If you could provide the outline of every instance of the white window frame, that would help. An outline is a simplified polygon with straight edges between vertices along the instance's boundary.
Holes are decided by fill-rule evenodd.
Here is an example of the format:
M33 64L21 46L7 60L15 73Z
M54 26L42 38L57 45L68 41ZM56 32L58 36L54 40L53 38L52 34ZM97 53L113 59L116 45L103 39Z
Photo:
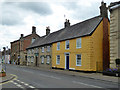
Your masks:
M59 65L60 65L60 56L61 55L57 55L56 58L56 64ZM58 56L59 56L59 60L58 57Z
M47 56L47 62L45 63L49 64L50 62L50 56Z
M32 55L34 53L34 49L32 49Z
M40 58L42 59L41 62L43 65L44 63L44 57Z
M30 57L26 57L29 59L27 59L29 64L30 62Z
M37 38L32 38L32 42L30 43L33 43L36 39Z
M76 48L81 48L81 38L77 38L79 39L76 39ZM78 44L79 42L79 46Z
M60 42L57 42L57 50L60 50Z
M82 64L82 55L80 54L76 54L76 62L76 66L81 66ZM79 65L78 63L78 57L77 56L80 55L81 56L80 63Z
M42 47L42 52L44 52L44 47Z
M47 52L50 52L50 46L47 46Z
M39 49L40 48L36 48L36 51L34 52L38 53Z
M34 61L34 57L31 57L31 63L35 62Z
M29 54L31 54L31 50L29 50Z
M29 49L27 52L28 56L29 54Z
M69 50L70 46L69 40L68 39L65 43L65 49L68 50ZM69 48L67 48L67 44L69 44Z

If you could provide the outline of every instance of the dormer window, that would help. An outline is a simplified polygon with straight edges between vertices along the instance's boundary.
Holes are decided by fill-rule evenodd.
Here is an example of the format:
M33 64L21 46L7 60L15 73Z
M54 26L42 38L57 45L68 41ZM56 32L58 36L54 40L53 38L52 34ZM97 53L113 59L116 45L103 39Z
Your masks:
M32 44L35 40L35 38L32 38L32 42L31 42Z

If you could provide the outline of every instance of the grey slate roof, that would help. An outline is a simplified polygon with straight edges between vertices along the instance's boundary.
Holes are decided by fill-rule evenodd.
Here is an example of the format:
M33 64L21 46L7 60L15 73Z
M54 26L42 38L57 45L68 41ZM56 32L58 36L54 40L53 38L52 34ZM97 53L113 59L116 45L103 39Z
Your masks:
M36 40L35 41L35 42L30 45L27 49L37 47L44 45L51 44L55 42L62 41L74 38L86 36L91 35L97 27L102 20L102 17L98 16L95 17L90 19L89 19L79 23L73 25L69 27L64 28L55 32L48 34L50 35L44 36Z

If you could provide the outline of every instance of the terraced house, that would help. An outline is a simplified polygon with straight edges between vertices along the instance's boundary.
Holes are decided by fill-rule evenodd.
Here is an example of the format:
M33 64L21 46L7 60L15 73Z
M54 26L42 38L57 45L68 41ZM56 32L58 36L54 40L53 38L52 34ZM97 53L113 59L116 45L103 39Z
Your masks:
M29 45L35 41L35 39L39 38L40 37L37 33L36 35L36 28L34 25L32 28L32 34L30 34L26 36L23 35L25 34L21 34L20 39L16 40L12 42L11 43L11 60L10 58L11 62L14 62L19 65L19 64L24 65L26 65L27 58L26 49Z
M44 59L46 56L46 62L43 64L46 65L47 59L45 47L50 46L50 52L49 54L51 58L50 59L50 66L53 68L70 69L74 70L89 71L100 71L109 68L109 23L106 4L107 3L101 2L100 11L100 15L86 20L76 24L72 25L70 25L70 21L66 19L66 20L64 24L64 28L61 29L55 32L49 34L38 39L27 49L29 51L27 52L32 51L32 47L35 51L36 48L39 48L39 54L33 54L37 56L38 56L39 60L35 59L34 58L34 65L37 65L37 62L41 67L45 59ZM40 58L43 56L44 56L44 58ZM44 52L45 50L45 54ZM33 57L35 58L35 56ZM28 60L29 62L29 59Z
M27 59L28 57L27 61L27 65L36 66L42 67L45 68L51 68L51 53L52 55L51 51L52 53L51 49L52 51L51 46L52 48L51 40L54 39L50 37L54 35L51 35L50 33L50 29L48 26L46 29L46 35L39 38L27 48Z

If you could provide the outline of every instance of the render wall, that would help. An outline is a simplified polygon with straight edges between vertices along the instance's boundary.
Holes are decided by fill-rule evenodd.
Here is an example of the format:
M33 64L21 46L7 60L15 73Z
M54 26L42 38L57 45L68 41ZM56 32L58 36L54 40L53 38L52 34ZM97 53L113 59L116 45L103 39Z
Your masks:
M120 55L118 55L120 52L120 38L118 38L120 34L120 17L119 19L120 15L120 8L118 9L111 10L113 11L110 13L110 68L116 68L116 66L115 59L119 57L120 59Z

